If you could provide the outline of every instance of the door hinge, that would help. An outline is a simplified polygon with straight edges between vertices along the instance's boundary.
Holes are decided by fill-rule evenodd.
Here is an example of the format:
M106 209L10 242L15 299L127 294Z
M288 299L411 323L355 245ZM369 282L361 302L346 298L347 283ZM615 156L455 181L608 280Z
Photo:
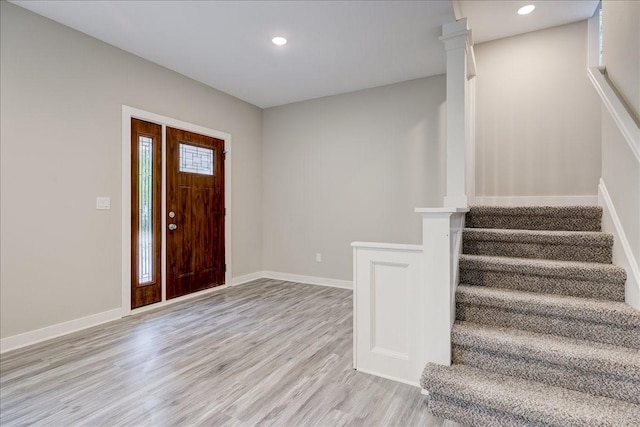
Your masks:
M226 156L227 152L225 151L222 152L223 156L223 159L226 159Z
M224 212L223 215L226 216L226 208L224 208Z
M224 265L224 270L225 274L227 270L227 266L225 263Z

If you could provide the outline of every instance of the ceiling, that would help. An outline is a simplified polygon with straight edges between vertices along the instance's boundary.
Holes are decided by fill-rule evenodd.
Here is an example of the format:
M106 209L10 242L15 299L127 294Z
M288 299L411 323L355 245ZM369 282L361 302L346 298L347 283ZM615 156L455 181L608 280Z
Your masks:
M585 19L593 13L598 1L453 1L331 1L97 1L18 1L13 3L260 107L264 108L439 74L445 73L445 55L442 43L438 39L443 24L454 21L454 8L469 18L476 42L484 41ZM537 3L538 9L526 18L514 14L520 4ZM277 35L286 37L289 41L285 46L274 46L270 39Z
M461 17L468 17L470 28L472 28L475 43L479 43L566 24L587 19L592 16L601 0L566 0L562 1L554 0L458 0ZM537 8L527 16L517 16L517 11L521 6L532 4Z

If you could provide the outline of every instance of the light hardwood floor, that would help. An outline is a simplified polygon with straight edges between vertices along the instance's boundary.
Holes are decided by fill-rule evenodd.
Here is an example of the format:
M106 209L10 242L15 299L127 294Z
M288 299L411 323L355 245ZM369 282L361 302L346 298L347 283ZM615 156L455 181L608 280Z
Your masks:
M354 371L352 367L352 298L349 290L262 279L167 307L133 316L2 355L0 363L0 422L2 426L25 425L105 425L156 425L161 426L200 425L270 425L293 426L319 425L406 426L458 426L429 414L419 389Z

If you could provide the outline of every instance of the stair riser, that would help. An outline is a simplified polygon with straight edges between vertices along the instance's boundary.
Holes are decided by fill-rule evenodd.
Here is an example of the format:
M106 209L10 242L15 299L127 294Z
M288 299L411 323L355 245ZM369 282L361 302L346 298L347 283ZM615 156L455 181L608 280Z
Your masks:
M625 302L625 293L624 284L605 283L554 277L486 270L468 269L460 267L460 283L472 285L542 293L578 297L591 298L621 302Z
M452 355L454 363L463 364L493 372L500 373L546 384L551 386L562 387L599 396L613 398L640 405L640 382L617 377L614 372L609 375L593 372L589 372L567 365L554 364L541 361L503 354L499 355L482 349L468 348L454 345Z
M471 402L458 400L438 393L434 393L429 395L429 410L434 416L454 421L468 427L549 427L549 424L539 422L535 422L513 414L509 414L489 407L478 405Z
M467 321L482 324L519 329L538 333L558 335L572 338L600 342L633 348L640 349L640 329L632 327L625 328L617 325L593 322L588 322L565 317L547 316L530 312L522 312L494 307L466 304L458 302L456 306L456 320Z
M550 216L524 216L490 215L477 215L467 214L466 219L465 226L469 228L510 229L537 230L560 231L601 231L601 222L599 218L575 218L573 217L561 218Z
M511 257L537 259L545 259L565 261L593 262L610 264L612 261L612 251L610 247L565 245L555 245L534 243L501 242L491 241L463 240L463 253L468 254L477 255Z

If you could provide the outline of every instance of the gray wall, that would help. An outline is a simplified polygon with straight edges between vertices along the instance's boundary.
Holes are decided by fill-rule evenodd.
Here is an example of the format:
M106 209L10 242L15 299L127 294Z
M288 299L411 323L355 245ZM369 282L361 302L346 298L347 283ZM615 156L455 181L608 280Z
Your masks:
M600 101L587 77L587 21L576 23L480 44L475 47L477 65L476 196L553 196L596 195L600 175Z
M602 4L603 12L603 56L608 75L610 79L634 111L635 114L640 120L640 1L605 0Z
M0 33L1 115L1 237L0 337L5 337L120 307L121 303L121 205L121 108L123 104L230 133L233 138L232 180L233 274L237 276L262 270L262 149L261 145L262 111L258 108L13 5L2 1ZM95 197L111 196L111 211L95 211Z
M352 254L350 243L354 241L370 241L404 243L421 243L421 218L413 212L416 207L441 206L444 186L443 165L443 130L445 91L445 76L435 76L392 85L267 109L263 116L264 270L335 279L352 280ZM315 260L316 251L322 253L323 261L319 264Z

